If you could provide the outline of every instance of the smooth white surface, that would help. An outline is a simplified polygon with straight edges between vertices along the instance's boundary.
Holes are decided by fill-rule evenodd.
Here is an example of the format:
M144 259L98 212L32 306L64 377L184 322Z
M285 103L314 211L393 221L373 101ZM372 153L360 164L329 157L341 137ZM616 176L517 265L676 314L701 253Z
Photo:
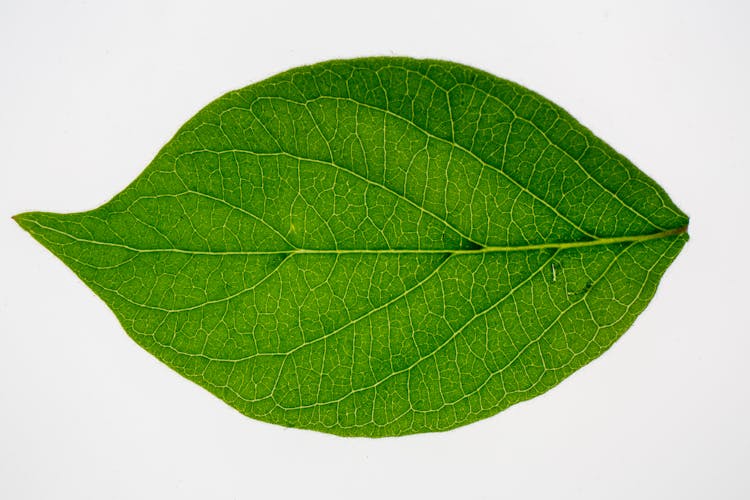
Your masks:
M750 329L747 319L750 277L748 258L750 98L750 10L744 2L424 2L240 2L42 2L1 0L0 11L0 498L148 499L183 498L438 498L750 499ZM162 365L130 340L109 310L66 267L15 225L9 216L26 210L81 211L100 205L134 179L181 124L216 96L292 67L332 59L369 55L403 55L456 60L522 83L557 102L658 181L691 217L690 243L668 271L651 306L610 351L547 394L478 423L447 433L378 440L344 439L312 432L291 430L250 420Z

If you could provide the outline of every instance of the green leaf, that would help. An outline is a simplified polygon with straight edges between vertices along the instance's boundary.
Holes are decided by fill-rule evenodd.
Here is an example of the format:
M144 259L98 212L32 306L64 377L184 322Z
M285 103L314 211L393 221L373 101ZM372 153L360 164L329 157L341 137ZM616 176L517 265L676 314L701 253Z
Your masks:
M250 417L278 424L352 436L383 436L446 430L481 419L544 392L609 348L627 329L653 296L660 278L687 240L687 217L652 180L552 102L518 85L457 63L399 58L373 58L327 62L294 69L219 98L187 122L132 184L106 204L89 212L66 214L34 212L15 216L18 223L66 264L109 305L131 338L160 360Z

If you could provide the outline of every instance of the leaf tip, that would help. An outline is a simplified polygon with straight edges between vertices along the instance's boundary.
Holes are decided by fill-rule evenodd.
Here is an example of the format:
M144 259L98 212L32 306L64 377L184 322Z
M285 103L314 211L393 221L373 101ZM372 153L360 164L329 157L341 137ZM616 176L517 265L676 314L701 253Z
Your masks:
M24 212L12 216L12 219L23 229L33 235L39 232L40 228L40 221L38 216L44 214L44 212Z
M33 212L27 212L23 213L20 213L12 216L11 218L20 226L24 229L28 231L29 226L31 222Z

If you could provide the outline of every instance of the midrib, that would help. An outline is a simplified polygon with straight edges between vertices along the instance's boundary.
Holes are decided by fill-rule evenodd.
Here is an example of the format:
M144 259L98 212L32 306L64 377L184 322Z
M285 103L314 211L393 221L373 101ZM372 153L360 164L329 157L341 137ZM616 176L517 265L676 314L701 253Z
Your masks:
M679 235L687 231L687 226L645 235L635 235L616 237L597 238L592 240L569 242L555 242L525 245L505 246L488 246L470 249L317 249L295 248L277 250L241 251L208 251L168 248L142 249L119 243L105 242L76 237L68 233L42 224L37 221L26 219L26 222L31 222L43 229L64 235L78 242L121 248L141 253L178 253L194 255L291 255L299 254L316 255L372 254L441 254L464 255L555 249L580 248L632 242L641 242Z
M687 226L669 230L647 235L600 238L592 240L576 242L568 242L548 243L513 246L489 246L476 249L381 249L365 250L353 249L349 250L301 249L274 253L325 254L361 254L365 253L386 254L424 253L445 254L474 254L525 251L548 249L559 249L588 247L630 242L641 242L678 235L686 232Z

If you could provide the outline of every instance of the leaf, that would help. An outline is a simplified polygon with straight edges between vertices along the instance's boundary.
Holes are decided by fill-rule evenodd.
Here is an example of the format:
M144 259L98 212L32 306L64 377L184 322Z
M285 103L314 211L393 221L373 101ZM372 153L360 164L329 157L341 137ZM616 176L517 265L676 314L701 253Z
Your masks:
M187 122L131 185L97 210L75 214L27 213L15 217L19 224L65 263L109 305L131 338L160 360L250 417L278 424L352 436L383 436L446 430L479 420L544 392L609 348L627 329L653 296L660 278L687 240L688 219L653 181L553 103L518 85L456 63L398 58L375 58L328 62L295 69L218 98Z

